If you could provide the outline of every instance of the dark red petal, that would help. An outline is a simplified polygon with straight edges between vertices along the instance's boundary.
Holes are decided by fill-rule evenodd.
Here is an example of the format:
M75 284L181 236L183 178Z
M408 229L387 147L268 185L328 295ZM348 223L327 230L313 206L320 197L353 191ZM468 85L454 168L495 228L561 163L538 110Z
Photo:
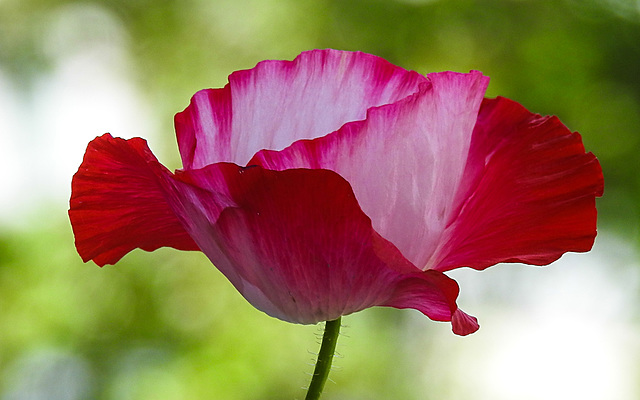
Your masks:
M452 329L455 334L463 336L473 333L479 329L479 325L476 318L465 313L461 309L455 310L451 321L452 325Z
M203 169L180 172L177 177L185 183L179 190L183 198L176 205L176 210L183 220L198 221L189 227L191 235L211 260L255 307L277 318L298 323L313 323L331 319L377 305L416 308L433 319L450 321L456 310L457 284L437 271L424 273L408 262L392 244L378 235L372 228L370 219L361 211L349 184L333 171L296 169L281 171L266 170L258 166L242 168L232 164L215 164ZM224 208L210 204L224 204Z
M434 270L429 270L419 274L408 275L398 284L392 297L385 305L397 308L412 308L421 311L432 319L442 321L451 321L454 333L460 335L468 335L478 330L479 326L476 318L468 315L458 308L454 301L458 296L459 288L457 283L443 274ZM441 306L442 315L434 314L433 304L449 298L449 303ZM445 306L449 308L450 312L446 312Z
M460 210L447 229L445 237L431 265L435 269L444 271L463 266L482 269L500 262L520 262L542 266L554 261L567 251L583 252L591 249L596 233L596 217L595 198L603 193L603 178L601 168L594 155L585 151L579 134L570 132L556 117L543 117L531 113L517 103L504 98L484 100L474 132L467 166L458 198Z
M305 51L292 61L269 60L261 62L253 69L234 72L229 78L229 84L223 88L203 90L195 94L187 108L175 117L176 132L184 169L195 169L219 162L231 162L244 166L258 150L265 149L279 150L300 139L321 137L340 128L346 122L363 119L369 108L397 101L417 91L419 84L427 80L419 74L400 68L379 57L363 53L332 50Z
M160 181L171 175L156 159L143 139L137 138L125 140L106 134L89 143L82 164L73 178L69 215L76 241L77 250L84 261L93 260L100 266L115 263L127 253L136 248L150 251L165 246L183 250L198 250L197 246L186 232L168 205Z

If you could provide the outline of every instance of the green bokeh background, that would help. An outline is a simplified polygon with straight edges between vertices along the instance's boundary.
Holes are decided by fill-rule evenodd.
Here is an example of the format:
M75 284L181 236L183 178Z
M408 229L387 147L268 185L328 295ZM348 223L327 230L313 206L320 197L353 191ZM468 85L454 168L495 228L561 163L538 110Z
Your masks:
M38 99L40 82L50 76L63 58L113 45L126 59L122 72L144 101L152 127L153 147L168 167L180 168L172 127L173 114L183 109L197 89L223 86L230 72L252 67L262 59L292 59L301 51L316 48L358 50L379 55L398 65L421 72L481 70L492 79L487 96L503 95L518 101L534 112L556 115L573 130L581 132L586 147L600 158L606 178L606 195L598 202L601 234L623 239L633 252L638 243L640 174L640 2L593 0L447 1L319 0L0 0L0 70L26 108ZM64 203L40 193L28 210L0 228L0 399L302 399L322 327L291 325L269 318L247 304L201 254L162 249L153 253L134 251L115 266L101 268L83 263L76 254ZM341 355L326 391L325 399L485 399L483 392L462 373L465 351L478 358L483 336L499 333L490 327L491 315L475 337L454 338L447 325L432 322L410 310L372 309L344 318L345 328L337 349ZM501 283L469 299L490 302L496 310L513 302L511 278L518 265L485 272L492 278L502 274ZM637 359L640 310L636 283L629 286L623 328L634 347L628 349ZM636 277L629 261L601 264L606 274ZM87 134L87 140L110 129L106 126ZM25 113L20 119L39 120L46 116ZM639 371L633 362L624 369L636 377ZM23 140L36 142L47 132L39 132ZM630 400L639 394L637 385L627 389ZM479 308L469 302L464 308L476 315ZM613 295L603 290L592 295L605 299ZM4 164L4 174L22 174ZM0 136L15 134L0 130Z

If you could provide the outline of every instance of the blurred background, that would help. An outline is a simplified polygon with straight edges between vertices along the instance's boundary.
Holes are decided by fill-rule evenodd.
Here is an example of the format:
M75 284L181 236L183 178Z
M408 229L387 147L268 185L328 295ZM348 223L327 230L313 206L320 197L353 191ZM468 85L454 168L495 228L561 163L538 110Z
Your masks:
M0 400L252 399L303 399L322 327L290 325L268 317L250 307L202 254L163 249L152 253L134 251L116 265L100 269L94 263L84 264L76 253L67 214L71 175L77 170L88 142L105 131L124 138L146 137L157 157L171 169L180 168L172 121L198 89L224 86L231 71L250 68L262 59L291 59L304 50L327 47L369 52L417 72L481 70L492 79L487 96L509 96L536 113L558 115L566 125L582 134L586 148L598 156L605 172L605 196L599 200L599 235L592 253L567 255L548 268L503 264L482 272L461 269L450 274L461 284L460 307L479 318L481 331L464 338L452 335L449 324L435 323L413 310L371 309L343 318L345 326L338 345L339 354L324 399L553 400L558 399L623 400L640 398L640 263L638 258L640 202L640 1L632 0L401 0L0 0L0 277Z

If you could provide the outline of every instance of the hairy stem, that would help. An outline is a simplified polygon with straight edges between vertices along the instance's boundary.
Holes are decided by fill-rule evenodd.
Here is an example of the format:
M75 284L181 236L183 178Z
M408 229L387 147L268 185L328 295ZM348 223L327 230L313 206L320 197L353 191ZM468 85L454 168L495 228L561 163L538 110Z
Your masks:
M305 400L315 400L319 399L330 371L332 362L341 325L341 318L325 322L325 329L320 350L312 378Z

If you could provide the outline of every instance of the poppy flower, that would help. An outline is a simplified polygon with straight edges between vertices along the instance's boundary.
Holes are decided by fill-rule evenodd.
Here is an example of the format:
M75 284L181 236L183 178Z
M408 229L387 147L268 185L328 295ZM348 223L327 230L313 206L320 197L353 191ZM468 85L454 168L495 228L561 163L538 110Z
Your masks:
M353 51L316 50L302 53L293 61L263 61L253 69L234 72L224 88L203 90L195 94L187 108L174 117L183 169L172 172L159 163L142 138L122 139L106 134L90 142L79 170L73 177L69 214L80 256L101 266L114 263L135 248L151 251L164 246L203 252L253 306L274 317L294 323L310 324L330 320L374 306L416 309L435 321L451 321L455 334L466 335L478 329L477 320L461 311L455 302L460 288L445 272L462 266L481 270L502 261L542 265L551 263L564 253L589 251L596 235L595 198L603 193L603 176L595 155L585 152L580 135L569 131L556 117L540 117L507 98L484 99L488 79L479 72L418 74L401 68L375 56Z

